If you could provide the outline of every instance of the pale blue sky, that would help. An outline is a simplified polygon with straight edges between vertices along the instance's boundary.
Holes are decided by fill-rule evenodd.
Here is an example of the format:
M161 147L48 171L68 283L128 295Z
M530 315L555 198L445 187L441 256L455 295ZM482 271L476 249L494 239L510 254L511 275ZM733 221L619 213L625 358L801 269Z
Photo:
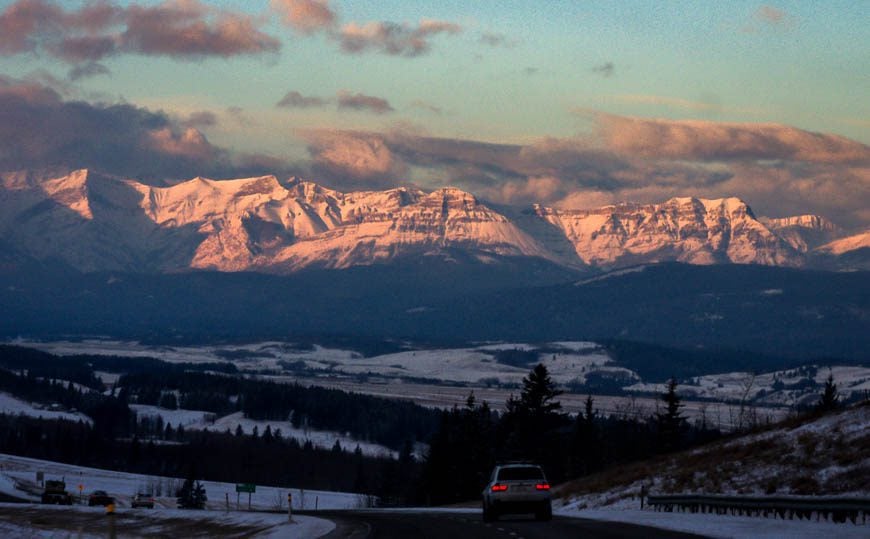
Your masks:
M81 91L179 113L241 107L256 121L257 127L226 124L207 132L212 139L242 149L265 148L272 152L292 151L292 131L301 128L383 129L397 123L410 123L434 135L496 141L524 141L543 136L567 136L584 129L583 120L570 110L589 109L631 116L784 123L809 130L839 134L870 143L870 1L778 2L770 6L784 14L777 22L758 17L760 2L546 1L419 1L331 1L340 23L386 21L415 23L424 17L461 24L462 34L432 36L430 53L409 59L372 52L356 55L341 53L337 43L322 33L301 37L272 17L261 29L283 42L280 53L191 61L123 54L102 61L113 73L76 82ZM396 112L383 116L335 110L278 110L273 106L287 91L295 90L306 96L333 97L341 89L387 99ZM43 55L0 56L0 72L17 77L40 68L62 78L68 67ZM269 13L268 2L221 1L210 4L259 16ZM503 35L505 45L492 47L479 42L483 33ZM419 100L443 110L441 115L412 105ZM614 67L609 77L593 70L608 63ZM81 3L64 2L68 10ZM0 1L2 9L12 2Z
M658 202L674 196L743 197L759 215L782 216L816 212L850 228L867 228L870 215L870 0L739 1L445 0L431 3L402 0L116 1L0 0L0 99L0 117L20 124L21 131L7 130L0 165L11 168L61 163L76 167L108 167L110 172L177 179L198 174L299 174L337 189L369 189L409 183L428 188L454 184L494 202L517 204L537 202L575 209L623 201ZM82 100L89 104L72 106L40 102L39 84L54 87L65 101ZM127 103L162 115L122 106L106 120L107 104ZM114 17L98 18L93 6L115 6ZM97 74L73 80L68 74L73 67ZM40 114L47 120L28 123L25 114ZM289 106L275 106L291 91Z

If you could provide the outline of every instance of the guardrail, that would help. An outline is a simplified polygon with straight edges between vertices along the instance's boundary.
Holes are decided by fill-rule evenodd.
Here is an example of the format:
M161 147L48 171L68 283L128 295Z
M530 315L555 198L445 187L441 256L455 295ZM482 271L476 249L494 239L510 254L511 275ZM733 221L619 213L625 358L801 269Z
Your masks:
M649 495L646 502L657 511L671 512L678 510L682 512L758 516L786 519L812 520L844 523L849 520L854 524L866 524L870 509L870 498L829 497L714 496L690 495L669 495L663 496Z

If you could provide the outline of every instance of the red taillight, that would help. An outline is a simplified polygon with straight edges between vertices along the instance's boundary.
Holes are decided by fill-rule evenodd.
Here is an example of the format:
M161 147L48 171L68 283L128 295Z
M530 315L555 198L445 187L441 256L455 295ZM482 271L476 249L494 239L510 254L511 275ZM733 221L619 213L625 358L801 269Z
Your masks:
M547 483L538 483L540 484L536 484L536 489L539 490L548 490L550 489L550 485Z
M508 489L508 485L504 484L494 484L491 488L492 493L493 492L502 492L507 490Z

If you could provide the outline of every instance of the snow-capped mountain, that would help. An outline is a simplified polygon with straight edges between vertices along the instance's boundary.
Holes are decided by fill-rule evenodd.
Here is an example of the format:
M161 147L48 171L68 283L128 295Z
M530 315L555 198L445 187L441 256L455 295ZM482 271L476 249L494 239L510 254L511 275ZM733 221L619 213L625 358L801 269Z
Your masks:
M760 219L768 228L791 245L796 250L805 253L831 241L844 233L838 226L821 216L815 215L801 215L782 218L764 218Z
M731 198L711 200L694 198L673 198L663 203L646 205L626 204L605 207L593 210L558 210L536 206L535 214L561 232L572 244L578 257L589 265L610 267L637 263L673 260L699 264L728 263L755 263L771 265L799 265L800 259L796 252L755 218L747 204L738 198Z
M818 248L817 251L836 255L841 255L862 249L870 249L870 230L864 232L839 239L831 242Z
M294 178L282 182L273 176L217 181L199 177L175 185L159 187L82 170L66 174L41 175L25 172L0 175L0 232L8 246L38 260L59 259L83 271L108 270L171 272L195 268L228 271L248 270L286 273L309 267L340 268L381 263L409 255L448 255L459 250L482 263L490 263L501 257L532 257L574 269L593 267L612 268L631 264L677 260L696 264L737 263L800 266L814 244L793 231L806 229L833 236L838 230L821 218L810 216L764 221L756 219L748 205L738 198L717 199L675 198L659 204L624 204L589 210L566 210L536 206L524 211L492 209L467 192L449 187L428 193L405 187L381 191L343 193Z

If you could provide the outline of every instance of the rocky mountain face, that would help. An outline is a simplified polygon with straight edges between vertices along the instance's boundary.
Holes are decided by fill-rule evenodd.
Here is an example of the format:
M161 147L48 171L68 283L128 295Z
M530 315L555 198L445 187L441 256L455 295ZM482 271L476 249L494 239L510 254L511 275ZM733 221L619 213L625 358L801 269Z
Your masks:
M659 204L625 204L589 210L560 210L538 206L522 211L495 211L469 193L450 187L428 193L406 187L382 191L343 193L293 178L283 182L272 176L220 181L198 178L163 188L82 170L62 175L21 172L0 175L0 230L6 246L37 260L60 260L82 271L176 272L192 269L289 273L305 268L343 268L387 262L407 255L448 257L457 250L482 263L491 263L502 257L533 257L573 269L612 268L640 263L679 261L697 264L744 263L801 267L813 249L837 236L838 229L818 216L759 221L745 202L735 198L718 199L675 198Z
M796 250L803 253L809 252L842 236L844 232L836 225L818 215L801 215L784 218L767 218L761 219L762 223Z

